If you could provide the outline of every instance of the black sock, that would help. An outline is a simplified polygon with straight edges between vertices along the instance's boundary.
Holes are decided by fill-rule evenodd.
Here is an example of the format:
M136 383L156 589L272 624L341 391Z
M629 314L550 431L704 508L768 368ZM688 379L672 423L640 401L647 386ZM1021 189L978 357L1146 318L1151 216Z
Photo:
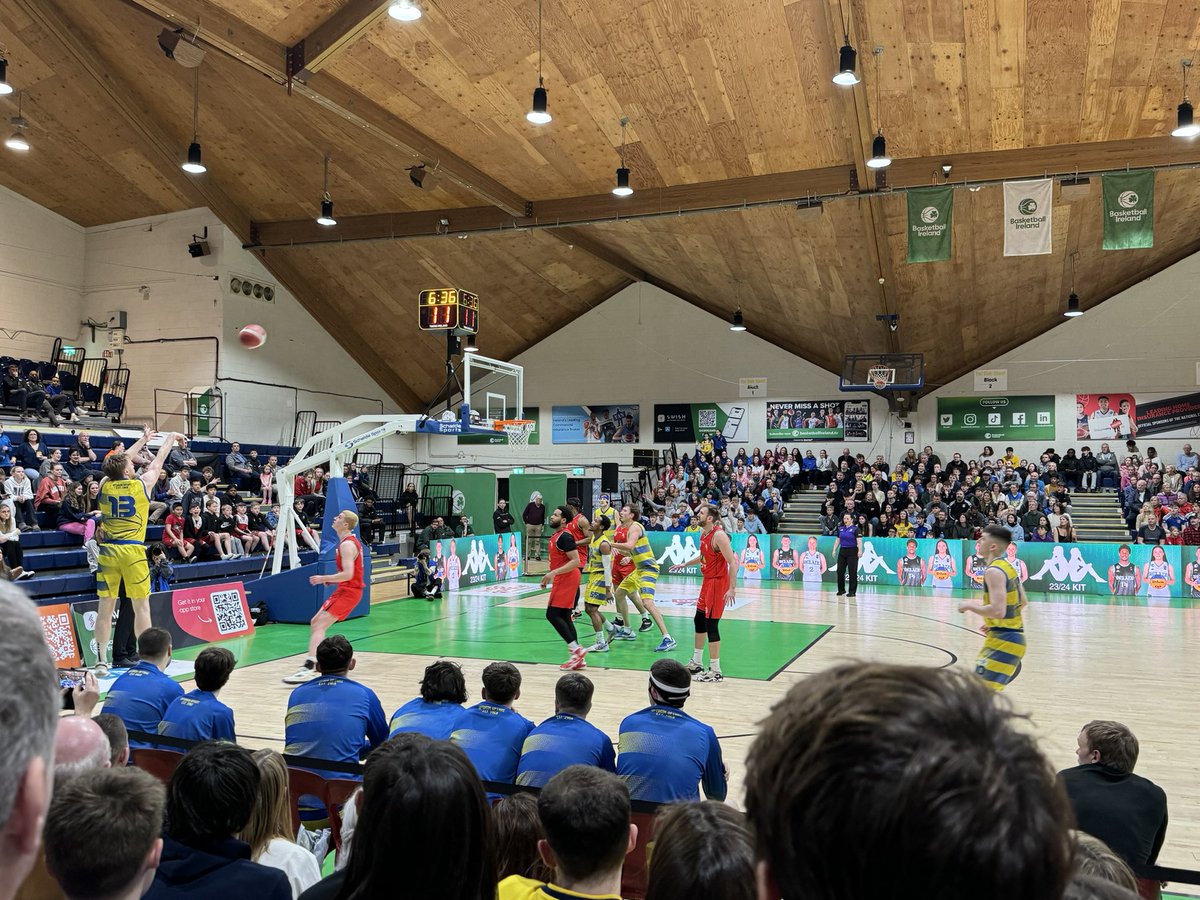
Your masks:
M315 661L311 658L306 658L304 664L304 668L309 669L315 669Z

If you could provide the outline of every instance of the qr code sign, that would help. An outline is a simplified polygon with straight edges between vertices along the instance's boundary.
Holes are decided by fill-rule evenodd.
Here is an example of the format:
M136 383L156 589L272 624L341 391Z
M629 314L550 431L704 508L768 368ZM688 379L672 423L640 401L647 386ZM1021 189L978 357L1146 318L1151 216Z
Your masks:
M248 630L248 625L244 612L243 603L240 593L235 590L212 592L211 599L217 629L220 634L229 634L242 632Z
M699 410L698 419L700 430L716 429L717 425L717 410L710 408Z
M77 650L75 636L69 613L56 614L43 616L42 622L46 640L56 661L65 661L74 660L77 656Z

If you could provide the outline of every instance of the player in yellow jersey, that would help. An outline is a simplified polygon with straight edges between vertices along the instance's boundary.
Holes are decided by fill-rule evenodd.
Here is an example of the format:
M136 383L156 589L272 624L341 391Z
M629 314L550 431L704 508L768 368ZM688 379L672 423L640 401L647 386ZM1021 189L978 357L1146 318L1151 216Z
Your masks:
M991 690L1001 691L1018 676L1026 649L1022 612L1027 600L1018 572L1011 562L1004 558L1012 536L1008 529L997 525L984 527L978 546L985 560L984 585L989 600L986 604L967 600L959 605L960 612L974 612L984 617L985 642L977 662L976 673Z
M627 615L627 598L632 595L639 595L647 613L653 618L663 636L655 652L671 651L677 645L667 630L663 618L654 601L659 567L645 531L630 505L626 504L620 508L621 525L626 529L626 541L612 541L613 549L629 556L634 565L634 571L625 577L617 588L616 605L618 614L623 621ZM629 627L622 627L613 632L612 640L633 640L637 637Z
M609 520L610 524L606 530L605 535L609 541L613 540L615 530L619 523L619 511L611 505L611 501L608 494L601 494L599 498L599 502L593 517L593 523L598 515L603 515Z
M585 609L592 623L595 633L594 645L587 649L587 653L602 653L610 651L605 634L605 619L599 608L613 600L612 572L613 562L611 543L613 524L608 515L597 512L593 517L591 525L591 538L588 548L588 559L584 569L586 584L584 588Z
M137 476L133 462L152 435L147 427L140 439L126 451L109 453L102 463L103 478L98 499L102 518L103 536L99 545L99 562L97 590L99 601L95 632L98 661L96 675L104 678L109 672L108 656L113 612L124 581L126 594L133 604L135 638L152 626L149 606L150 584L145 545L149 508L149 496L167 457L176 444L186 440L184 435L176 433L167 434L154 460Z

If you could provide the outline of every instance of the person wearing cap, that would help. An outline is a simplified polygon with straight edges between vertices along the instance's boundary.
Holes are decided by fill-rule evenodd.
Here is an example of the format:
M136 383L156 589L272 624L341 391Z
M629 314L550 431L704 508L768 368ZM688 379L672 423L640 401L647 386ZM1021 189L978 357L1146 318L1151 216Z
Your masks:
M673 659L659 659L650 667L648 689L650 706L626 717L619 727L617 774L627 783L632 799L660 803L699 801L701 785L708 800L724 801L727 794L728 773L723 761L719 742L713 728L683 712L683 708L689 696L692 677L683 664ZM662 748L670 747L671 753L662 752Z

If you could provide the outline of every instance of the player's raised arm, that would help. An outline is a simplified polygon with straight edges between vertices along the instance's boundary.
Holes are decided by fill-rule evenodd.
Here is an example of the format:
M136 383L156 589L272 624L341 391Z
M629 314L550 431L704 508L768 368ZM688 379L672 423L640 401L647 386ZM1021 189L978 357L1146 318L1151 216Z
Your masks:
M144 426L142 435L134 444L127 448L126 452L130 458L135 460L154 433L149 426Z
M166 436L155 457L142 473L140 477L148 493L153 490L159 474L167 458L173 450L175 444L182 440L186 439L184 435L177 432L173 432ZM139 450L138 444L143 445L150 435L146 434L135 446ZM131 449L129 457L133 458L136 454L136 450Z

